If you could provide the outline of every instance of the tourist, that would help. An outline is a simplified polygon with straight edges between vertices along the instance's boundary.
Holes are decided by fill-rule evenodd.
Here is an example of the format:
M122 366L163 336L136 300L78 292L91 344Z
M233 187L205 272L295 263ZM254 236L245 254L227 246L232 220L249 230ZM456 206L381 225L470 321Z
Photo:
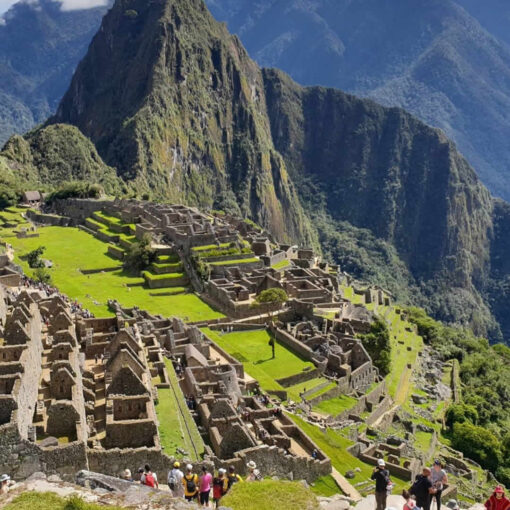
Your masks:
M315 460L317 460L318 456L318 450L314 448L312 452L312 458Z
M441 510L441 499L442 493L444 489L448 482L447 473L443 468L440 460L435 460L432 470L431 476L431 480L436 491L431 497L431 508L432 506L432 502L435 498L437 506L437 510Z
M180 463L176 460L173 465L173 469L168 473L167 481L168 485L173 497L184 498L184 489L182 481L184 474L180 469Z
M229 465L227 478L228 482L228 490L236 483L243 482L242 477L235 472L235 468L234 466L230 466Z
M128 469L123 470L122 479L126 481L132 482L134 481L132 477L131 471Z
M406 501L404 505L403 510L414 510L416 506L416 503L408 490L404 490L403 489L402 496L405 500Z
M491 497L487 501L484 505L487 510L510 510L510 500L505 497L505 492L502 486L498 485L495 489Z
M148 464L146 464L144 470L144 471L141 477L141 484L154 488L159 488L158 480L157 477L156 473L153 472Z
M193 467L190 463L186 467L186 473L182 480L184 491L185 500L190 502L198 498L199 486L199 482L198 475L192 472Z
M8 493L10 489L10 488L13 484L9 475L5 474L4 474L0 476L0 494L4 495Z
M387 494L388 496L387 490L388 486L391 482L390 478L390 474L386 467L385 461L383 459L379 459L377 465L374 470L372 474L371 479L375 481L375 492L376 510L386 510Z
M213 477L208 471L206 466L202 466L202 474L200 477L199 502L201 506L209 508L209 500L212 482L213 482Z
M433 485L431 478L431 469L424 466L422 474L417 476L416 480L409 492L416 497L416 505L419 509L424 510L430 510L431 495L435 494L436 490Z
M228 489L228 481L226 475L226 470L221 467L218 471L218 476L213 478L213 501L216 509L217 507L218 509L221 498L227 493Z
M257 464L253 461L249 461L247 464L248 474L246 481L248 482L261 481L262 477L260 472L257 468Z

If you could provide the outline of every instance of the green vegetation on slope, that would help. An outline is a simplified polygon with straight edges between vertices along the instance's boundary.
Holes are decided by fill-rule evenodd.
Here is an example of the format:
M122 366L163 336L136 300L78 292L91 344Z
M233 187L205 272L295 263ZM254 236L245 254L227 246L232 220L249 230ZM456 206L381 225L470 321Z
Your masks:
M316 498L311 490L306 488L300 483L281 480L276 481L272 480L267 480L257 483L241 483L235 484L229 493L221 501L222 506L229 507L235 510L273 510L277 508L280 510L319 510L319 505Z
M76 228L62 227L46 227L38 229L39 237L19 239L5 231L0 232L1 239L12 244L15 250L16 262L20 264L28 275L33 274L27 264L21 257L25 254L41 246L46 246L45 257L54 263L50 271L53 284L72 299L76 299L97 316L111 315L106 304L109 299L116 299L125 307L141 306L149 312L167 317L176 316L192 321L220 318L223 315L213 310L193 293L174 295L175 290L162 289L152 290L144 287L144 278L134 277L123 271L118 262L107 255L107 244ZM83 274L81 270L97 270L106 270L92 274Z

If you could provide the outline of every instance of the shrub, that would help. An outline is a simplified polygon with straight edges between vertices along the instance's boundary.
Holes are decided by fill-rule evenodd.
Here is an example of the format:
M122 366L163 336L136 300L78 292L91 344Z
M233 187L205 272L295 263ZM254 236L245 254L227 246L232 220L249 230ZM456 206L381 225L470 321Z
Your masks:
M464 423L468 421L474 424L478 423L478 412L474 406L468 405L462 403L460 404L454 404L448 407L445 417L446 417L446 425L451 428L456 423Z
M130 272L136 272L138 273L146 269L148 269L151 264L156 261L156 252L151 245L152 241L150 235L146 234L141 241L134 241L126 251L124 258L124 268Z
M390 372L391 364L391 347L389 331L386 323L379 319L377 319L371 324L370 333L364 335L360 335L361 340L368 353L371 357L374 364L379 370L380 374L385 376Z
M44 267L44 262L40 259L43 254L46 248L43 246L41 246L36 249L30 252L26 255L26 259L28 263L30 268L40 268Z
M33 274L33 279L38 282L47 284L51 284L52 278L51 279L51 274L47 268L43 267L40 267L36 268Z
M49 195L48 200L49 203L57 199L76 198L99 198L103 194L103 190L101 186L97 184L93 184L82 181L74 181L63 185L63 186Z

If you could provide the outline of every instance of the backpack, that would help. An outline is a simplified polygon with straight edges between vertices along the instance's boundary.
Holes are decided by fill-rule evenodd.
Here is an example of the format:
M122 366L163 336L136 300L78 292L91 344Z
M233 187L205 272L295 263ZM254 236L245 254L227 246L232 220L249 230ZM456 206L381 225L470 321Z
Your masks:
M233 484L237 483L239 480L238 481L238 477L236 474L230 475L229 473L228 478L228 489L230 489L231 488Z
M151 487L155 487L155 481L154 477L152 473L147 473L145 474L144 485Z
M196 475L191 475L191 479L190 480L186 474L185 480L186 478L186 492L189 494L195 494L197 490L196 477Z
M213 480L213 498L219 500L223 495L224 479L217 477L216 476Z
M170 490L174 491L175 490L177 481L175 475L173 471L171 471L168 480L168 487L169 485Z

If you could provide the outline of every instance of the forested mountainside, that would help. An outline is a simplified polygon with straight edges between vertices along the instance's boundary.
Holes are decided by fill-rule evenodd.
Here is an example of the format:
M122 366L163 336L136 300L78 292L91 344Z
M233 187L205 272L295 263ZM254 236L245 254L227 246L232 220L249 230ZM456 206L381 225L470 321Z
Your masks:
M508 3L503 0L361 0L319 0L308 2L289 2L281 0L206 0L216 18L227 22L230 30L239 35L251 56L262 66L279 68L287 72L300 84L336 87L363 97L369 97L384 105L403 107L427 123L442 129L453 139L484 182L495 195L510 200L510 149L507 142L510 134L510 14Z
M251 61L239 40L213 19L202 0L118 0L108 14L79 66L51 124L73 124L95 143L102 160L140 193L150 193L156 198L239 212L268 228L276 239L314 245L319 239L324 252L356 276L383 284L409 302L424 304L439 317L472 325L477 330L498 339L501 325L507 335L507 303L502 292L491 292L495 287L493 280L504 283L508 268L499 258L505 251L505 233L510 220L506 203L495 202L452 143L439 131L427 126L399 108L387 108L333 89L300 87L281 71L261 70ZM39 162L51 159L46 145L32 143L40 130L28 134L26 138ZM9 168L23 167L19 153L2 153ZM79 145L86 147L87 139L82 135ZM40 176L46 182L51 171ZM497 313L498 325L490 311Z
M66 11L61 10L61 3L51 0L39 0L35 2L21 2L14 4L0 20L0 146L14 133L22 134L37 124L43 122L53 113L67 88L76 66L85 53L88 45L99 26L106 7Z

